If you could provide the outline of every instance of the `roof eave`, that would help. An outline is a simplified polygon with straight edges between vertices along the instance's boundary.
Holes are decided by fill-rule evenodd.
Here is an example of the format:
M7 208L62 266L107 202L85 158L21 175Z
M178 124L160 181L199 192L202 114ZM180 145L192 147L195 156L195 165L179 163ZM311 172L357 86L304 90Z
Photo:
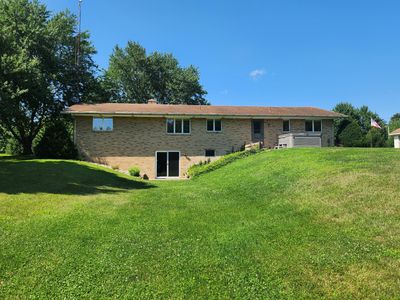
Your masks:
M174 113L149 113L127 112L110 112L88 111L83 112L71 111L66 110L62 113L66 114L70 114L73 116L94 116L99 115L108 116L131 117L178 117L180 116L196 118L226 118L249 119L280 119L284 118L299 119L309 118L330 119L335 119L344 118L348 116L342 115L336 115L332 116L322 115L258 115L228 114L196 114Z

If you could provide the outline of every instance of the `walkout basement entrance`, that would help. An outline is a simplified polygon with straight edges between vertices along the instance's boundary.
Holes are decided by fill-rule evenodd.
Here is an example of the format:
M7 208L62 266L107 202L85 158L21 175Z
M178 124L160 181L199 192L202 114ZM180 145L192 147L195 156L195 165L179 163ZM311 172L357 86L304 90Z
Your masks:
M252 120L252 142L263 142L264 138L264 120Z
M157 151L156 154L156 167L157 171L156 176L158 178L179 177L179 167L180 153L177 151Z

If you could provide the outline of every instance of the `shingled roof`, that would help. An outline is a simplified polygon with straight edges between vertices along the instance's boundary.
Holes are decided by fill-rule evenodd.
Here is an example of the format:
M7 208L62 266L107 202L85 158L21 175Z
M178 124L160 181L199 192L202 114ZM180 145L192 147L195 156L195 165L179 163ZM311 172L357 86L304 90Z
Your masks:
M214 116L238 118L251 117L269 118L288 117L295 118L308 117L331 118L338 118L345 117L345 115L330 111L312 107L278 107L256 106L225 106L203 105L176 105L154 104L138 104L116 103L103 103L99 104L78 104L70 107L64 112L74 115L96 115L147 116L186 116L201 117Z
M397 129L390 133L391 137L392 136L400 135L400 128Z

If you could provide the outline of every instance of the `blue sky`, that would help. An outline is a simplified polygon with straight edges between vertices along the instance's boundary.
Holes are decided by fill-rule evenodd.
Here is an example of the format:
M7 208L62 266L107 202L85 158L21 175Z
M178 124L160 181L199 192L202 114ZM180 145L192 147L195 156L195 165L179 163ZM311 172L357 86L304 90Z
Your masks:
M278 0L274 1L173 0L111 1L83 0L82 29L90 31L92 40L98 52L95 58L97 63L103 68L107 67L109 55L116 44L124 47L128 40L137 41L149 51L172 52L184 66L192 64L200 68L201 82L208 92L207 98L215 105L315 106L330 109L339 101L347 101L357 106L364 104L387 120L393 114L400 111L400 1L312 0ZM68 8L73 12L77 13L77 0L46 0L47 8L54 12Z

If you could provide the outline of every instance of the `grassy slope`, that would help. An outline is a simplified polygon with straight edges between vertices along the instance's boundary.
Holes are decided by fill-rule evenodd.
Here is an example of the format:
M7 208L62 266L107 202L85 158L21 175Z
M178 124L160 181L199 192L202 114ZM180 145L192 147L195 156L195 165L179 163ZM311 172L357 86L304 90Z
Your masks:
M189 181L142 182L84 163L32 160L18 161L5 157L0 159L0 298L33 295L37 297L88 297L111 296L169 298L193 297L252 298L388 298L400 295L400 184L400 152L389 149L322 149L318 150L289 150L260 153Z

